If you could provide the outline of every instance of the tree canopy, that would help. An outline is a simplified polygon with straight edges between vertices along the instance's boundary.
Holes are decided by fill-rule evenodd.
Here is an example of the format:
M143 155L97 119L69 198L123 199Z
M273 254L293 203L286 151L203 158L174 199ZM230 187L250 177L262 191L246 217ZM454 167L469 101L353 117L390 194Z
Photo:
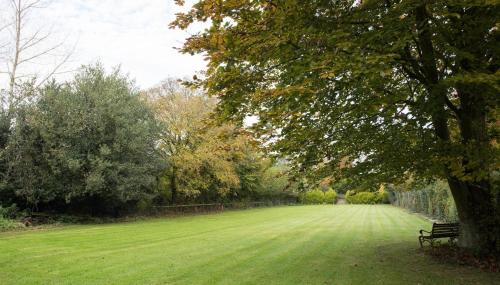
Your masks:
M153 114L141 100L138 93L127 78L116 71L107 75L101 66L89 66L81 70L72 81L65 84L51 83L41 90L35 102L26 104L16 112L15 125L6 151L9 167L7 178L10 182L9 186L16 195L24 198L27 204L36 209L39 203L54 205L60 204L78 208L85 211L102 210L113 213L118 207L129 201L138 200L154 188L156 175L160 169L162 163L157 156L155 147L157 127Z
M117 69L108 74L99 63L82 67L71 80L61 83L53 81L39 88L30 79L17 88L19 104L0 109L0 205L13 209L26 209L31 213L36 211L82 215L115 216L140 212L146 214L157 211L156 206L174 205L180 203L216 203L281 199L294 199L295 189L292 184L285 184L287 175L283 173L286 167L265 158L257 141L245 130L233 124L215 125L211 116L217 100L207 97L201 90L184 87L176 80L167 80L149 90L139 91L131 80ZM274 179L280 183L262 184Z
M168 164L161 178L160 188L162 192L166 193L170 202L175 204L180 201L184 203L195 201L207 203L217 201L249 199L257 199L284 190L285 187L264 189L262 184L273 171L266 172L270 166L262 155L259 145L246 131L231 124L216 125L210 117L216 106L216 100L208 97L198 90L185 87L175 80L166 80L158 86L143 92L153 110L160 125L160 130L158 149Z
M208 29L187 39L182 49L186 53L204 53L209 61L207 75L198 84L220 99L218 110L223 119L240 120L252 114L260 118L255 127L259 135L270 143L271 147L294 161L297 169L319 169L382 181L394 181L410 175L427 178L447 178L456 203L463 228L461 243L465 246L490 251L500 245L500 198L497 182L491 178L498 167L498 112L500 84L499 63L500 46L498 42L500 6L498 1L422 1L418 0L396 1L309 1L287 0L253 1L248 0L230 1L203 0L196 2L188 12L179 14L171 26L183 29L198 21L210 22ZM351 167L338 167L347 158Z

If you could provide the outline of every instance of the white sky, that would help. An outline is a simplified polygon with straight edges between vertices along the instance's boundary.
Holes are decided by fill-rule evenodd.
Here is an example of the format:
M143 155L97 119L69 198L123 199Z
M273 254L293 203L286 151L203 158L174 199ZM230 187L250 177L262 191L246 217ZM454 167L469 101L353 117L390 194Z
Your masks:
M63 38L68 50L75 46L75 50L71 59L65 69L71 70L81 65L100 61L106 68L121 65L121 69L135 79L139 87L146 88L158 83L168 77L190 77L196 72L204 69L205 65L202 56L192 56L179 53L174 47L180 47L185 39L189 34L201 29L201 24L187 32L169 29L168 25L175 17L175 13L182 9L175 5L173 0L49 0L46 8L35 11L31 18L31 24L47 26L54 33L53 41L59 41ZM5 11L7 0L0 0L0 9Z

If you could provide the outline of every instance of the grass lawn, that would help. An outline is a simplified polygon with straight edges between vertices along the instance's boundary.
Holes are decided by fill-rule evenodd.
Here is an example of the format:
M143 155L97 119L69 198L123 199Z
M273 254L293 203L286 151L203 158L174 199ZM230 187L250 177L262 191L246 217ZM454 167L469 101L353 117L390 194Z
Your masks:
M270 208L227 212L220 214L158 219L129 223L101 225L75 226L21 233L0 233L0 284L245 284L487 284L500 284L500 275L493 273L485 273L472 268L438 264L420 252L416 232L421 228L430 228L429 222L391 206L339 205L335 206L303 206Z

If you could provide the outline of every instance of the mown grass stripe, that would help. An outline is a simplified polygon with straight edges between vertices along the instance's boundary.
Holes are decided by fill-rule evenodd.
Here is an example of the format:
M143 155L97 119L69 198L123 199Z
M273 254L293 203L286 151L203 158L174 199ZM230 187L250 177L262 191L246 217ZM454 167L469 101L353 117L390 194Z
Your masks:
M174 218L154 219L122 224L75 226L31 232L0 234L0 284L235 284L495 284L498 276L469 268L438 264L419 252L416 236L420 228L432 226L429 222L392 206L368 205L323 205L269 208L227 212L215 214Z

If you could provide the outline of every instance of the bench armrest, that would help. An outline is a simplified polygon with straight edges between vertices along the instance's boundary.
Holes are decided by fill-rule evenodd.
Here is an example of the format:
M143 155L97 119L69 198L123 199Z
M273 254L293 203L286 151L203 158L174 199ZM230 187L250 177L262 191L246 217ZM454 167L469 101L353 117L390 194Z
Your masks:
M423 235L423 232L430 234L431 234L431 232L424 230L420 230L420 234Z

